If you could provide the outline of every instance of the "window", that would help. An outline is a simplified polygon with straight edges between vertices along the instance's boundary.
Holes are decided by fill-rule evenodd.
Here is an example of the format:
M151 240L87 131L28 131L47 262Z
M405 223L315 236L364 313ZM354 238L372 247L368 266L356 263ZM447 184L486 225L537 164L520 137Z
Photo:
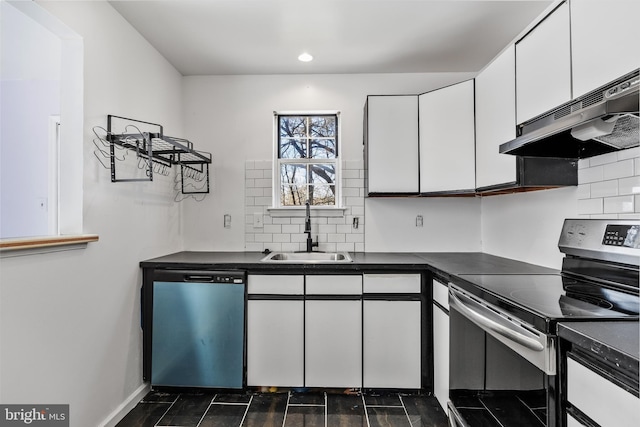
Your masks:
M288 207L305 205L308 199L311 206L338 207L339 203L339 145L339 113L314 113L282 114L276 113L276 127L277 131L275 173L276 178L274 207Z
M2 2L0 7L2 49L1 110L3 125L0 130L0 213L2 217L0 240L30 237L38 239L48 236L61 241L68 236L82 234L83 138L83 39L35 2ZM6 242L0 241L1 250Z

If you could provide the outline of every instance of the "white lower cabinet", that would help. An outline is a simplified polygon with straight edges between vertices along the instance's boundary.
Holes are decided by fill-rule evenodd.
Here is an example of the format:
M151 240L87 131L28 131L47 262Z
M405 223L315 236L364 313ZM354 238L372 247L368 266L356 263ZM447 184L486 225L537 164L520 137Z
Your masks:
M602 427L616 427L638 425L638 408L640 408L640 399L574 359L568 357L566 378L567 384L566 398L568 402L592 420Z
M306 300L305 307L305 387L337 387L358 388L362 386L362 302L358 300Z
M448 287L434 279L433 284L433 289L434 301L438 303L433 305L433 344L434 366L434 394L441 406L446 412L449 393L449 318L448 313L442 309L448 309Z
M249 300L247 304L247 386L256 386L302 387L304 383L304 370L303 359L304 337L303 325L304 311L304 301L270 300Z
M422 385L422 329L421 274L367 274L359 275L248 275L247 327L247 386L353 388L391 388L420 389Z
M247 328L247 386L256 386L300 387L304 385L304 299L304 275L248 275Z
M420 301L392 301L364 300L363 305L363 387L368 388L400 388L419 389L421 385L421 305Z

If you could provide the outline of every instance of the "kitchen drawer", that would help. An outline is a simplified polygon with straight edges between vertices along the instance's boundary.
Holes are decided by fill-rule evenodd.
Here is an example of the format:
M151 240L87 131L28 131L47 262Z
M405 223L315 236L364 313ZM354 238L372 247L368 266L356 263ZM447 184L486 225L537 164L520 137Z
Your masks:
M247 290L248 294L262 294L285 295L304 295L304 276L300 275L248 275Z
M434 279L432 282L433 296L433 300L443 307L447 310L449 310L448 295L448 285L442 283Z
M637 425L638 406L640 408L640 399L619 387L592 370L571 358L567 358L567 400L574 406L602 427L615 427Z
M421 293L421 275L417 274L364 274L363 285L363 289L364 293Z
M306 276L306 295L362 295L362 276L358 275L327 275L309 276Z

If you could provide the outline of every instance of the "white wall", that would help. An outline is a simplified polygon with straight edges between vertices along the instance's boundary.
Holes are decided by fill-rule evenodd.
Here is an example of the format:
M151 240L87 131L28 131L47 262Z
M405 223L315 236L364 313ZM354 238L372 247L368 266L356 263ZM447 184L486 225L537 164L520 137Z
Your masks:
M193 250L244 250L244 205L244 170L246 161L271 161L273 156L273 112L296 110L340 110L342 123L342 156L344 161L363 160L363 109L367 94L407 94L424 92L472 77L472 73L433 73L428 74L311 75L231 76L210 76L188 77L184 79L184 96L185 128L188 133L187 137L204 150L211 151L214 157L214 183L211 195L200 203L190 200L185 203L185 246ZM391 235L388 247L405 247L403 236ZM232 214L232 228L223 228L224 213ZM392 215L386 219L392 225L396 212L386 209L384 215ZM388 200L375 205L383 208L395 202ZM438 240L425 242L425 247L435 247ZM435 204L430 208L437 210L443 205ZM384 246L376 245L376 249L385 250ZM414 241L405 248L416 246ZM405 215L399 210L398 215Z
M400 252L476 252L481 250L480 231L480 200L475 198L370 198L365 200L366 231L365 242L366 251L375 252L395 251ZM423 216L423 227L416 227L416 215Z
M89 244L86 249L3 258L0 262L0 342L0 400L4 403L70 403L72 427L97 426L142 386L142 360L139 300L141 277L138 261L182 249L181 230L181 205L174 202L173 179L158 177L154 182L136 183L111 183L109 171L100 167L93 153L93 125L106 126L106 114L115 114L164 124L167 134L181 136L183 131L181 115L181 77L107 2L83 2L48 1L39 3L84 38L84 47L84 232L99 234L99 242Z
M558 251L557 244L564 218L572 218L577 216L577 187L572 187L564 188L486 197L482 199L481 205L482 235L482 250L487 253L553 268L560 268L563 255Z

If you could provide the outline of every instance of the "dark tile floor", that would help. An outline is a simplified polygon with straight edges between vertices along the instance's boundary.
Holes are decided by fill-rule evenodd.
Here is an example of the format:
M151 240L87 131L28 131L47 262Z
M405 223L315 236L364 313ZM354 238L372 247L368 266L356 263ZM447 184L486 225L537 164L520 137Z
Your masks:
M345 394L321 392L298 393L294 392L271 393L217 394L201 392L175 393L151 391L116 427L178 426L189 427L372 427L444 427L448 426L446 416L434 397L428 396L391 393L385 394Z

